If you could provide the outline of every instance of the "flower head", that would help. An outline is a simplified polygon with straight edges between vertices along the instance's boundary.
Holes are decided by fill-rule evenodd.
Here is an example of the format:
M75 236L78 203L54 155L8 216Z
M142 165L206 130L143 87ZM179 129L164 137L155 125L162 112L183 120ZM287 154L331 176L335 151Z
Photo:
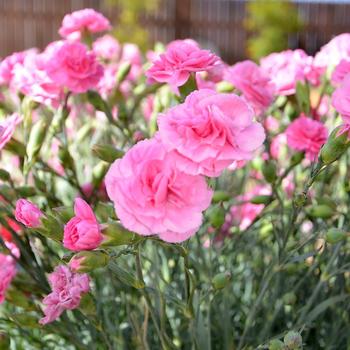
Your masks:
M20 116L16 113L15 113L8 117L4 120L0 122L0 150L4 148L7 143L9 142L13 135L15 131L17 125L22 121L22 117Z
M43 214L38 207L34 204L27 200L22 198L23 199L20 199L16 202L15 217L17 221L22 223L23 224L28 227L32 227L34 228L40 226L40 220L43 215Z

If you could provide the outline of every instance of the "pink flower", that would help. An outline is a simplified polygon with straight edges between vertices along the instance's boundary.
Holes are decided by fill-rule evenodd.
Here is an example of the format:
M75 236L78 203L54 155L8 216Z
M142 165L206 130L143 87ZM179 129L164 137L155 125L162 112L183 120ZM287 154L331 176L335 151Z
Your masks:
M92 9L85 9L79 10L66 15L63 19L61 27L59 30L59 34L64 38L72 37L76 38L80 38L81 34L85 31L92 33L95 33L105 31L111 29L111 26L109 20L101 14Z
M84 200L80 198L76 198L74 208L75 215L72 219L68 221L64 228L64 234L63 243L64 247L70 250L75 251L88 250L92 250L98 247L102 241L103 237L98 223L94 213L89 205Z
M263 73L259 66L252 61L247 60L236 64L226 70L225 79L233 84L243 95L247 102L251 104L257 114L259 114L268 108L273 100L274 87L269 77Z
M158 117L159 134L165 147L169 151L174 151L175 158L178 168L187 173L193 175L202 174L208 176L218 176L226 168L235 161L251 159L254 151L261 146L265 138L263 127L259 123L253 122L253 112L242 98L233 94L222 94L206 89L193 92L188 96L183 104L173 107L164 115Z
M321 122L313 120L307 117L302 114L302 115L293 121L286 129L287 141L288 146L293 149L299 151L305 151L307 158L314 161L318 154L320 149L327 139L328 133L327 129Z
M249 202L254 196L261 195L270 195L271 193L270 188L263 186L255 186L252 190L241 196L237 196L237 201L245 202L241 204L234 205L230 208L230 212L226 218L226 222L231 222L231 224L239 226L240 230L246 230L254 221L257 217L263 210L265 206L264 204L254 204Z
M27 200L22 198L22 199L17 200L16 205L15 213L15 217L18 222L20 222L25 225L25 226L34 228L40 226L41 223L40 220L43 215L43 214L38 207L34 204Z
M349 76L344 79L344 80L341 86L337 88L334 92L332 96L332 106L337 110L335 111L339 112L346 124L350 124L350 76Z
M22 117L21 117L16 113L15 113L10 116L4 120L3 119L0 123L0 150L4 148L5 145L9 142L13 135L15 131L17 125L22 121Z
M331 81L334 86L340 85L348 74L350 73L350 60L346 60L342 59L338 65L335 68L333 72L331 77Z
M204 72L202 72L196 73L196 81L198 89L209 89L217 91L216 90L216 83L218 83L225 79L224 78L224 77L226 73L227 66L226 64L222 62L218 62L218 63L208 70Z
M128 229L145 236L157 234L163 240L169 242L181 242L195 234L202 222L202 211L206 209L211 202L212 192L208 187L204 178L200 176L193 176L186 174L177 168L172 153L167 152L157 137L149 140L140 141L127 152L123 158L115 161L112 165L105 178L107 193L114 204L117 215L123 225Z
M0 253L0 304L4 302L6 292L15 275L16 275L16 264L14 259L9 255L7 255Z
M279 159L282 155L284 149L287 143L286 133L282 133L277 135L271 140L270 150L271 156L276 159Z
M314 64L318 67L333 67L337 65L342 59L349 60L350 58L350 33L344 33L335 37L322 47L320 51L315 55L315 59Z
M288 50L277 53L273 53L261 59L261 68L269 77L274 85L276 90L276 94L285 95L291 95L295 93L296 85L296 81L305 81L307 73L311 75L309 57L303 50L297 49L299 50Z
M67 42L55 45L48 60L46 61L45 66L48 76L57 84L67 88L76 93L82 93L88 90L96 87L103 74L103 67L97 62L95 54L92 52L88 51L86 46L78 42Z
M93 44L93 50L97 56L103 59L108 60L116 60L119 58L121 51L121 47L119 43L113 36L109 35L104 35L96 40Z
M53 291L43 299L43 304L46 305L44 311L45 317L40 320L39 323L44 325L55 320L66 310L71 310L77 308L79 305L83 294L88 293L90 289L89 282L89 278L87 274L81 274L72 272L68 266L59 265L49 276L49 282Z
M160 55L156 60L152 62L153 64L150 69L146 73L146 75L150 81L164 82L176 87L184 85L189 78L191 73L205 71L211 68L219 61L218 57L209 51L200 49L196 43L185 40L178 40L169 45L165 53Z

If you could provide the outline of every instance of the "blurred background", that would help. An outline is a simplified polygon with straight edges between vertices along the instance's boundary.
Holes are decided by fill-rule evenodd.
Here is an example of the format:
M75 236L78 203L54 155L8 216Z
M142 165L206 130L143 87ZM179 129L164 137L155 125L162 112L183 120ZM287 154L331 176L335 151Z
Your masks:
M350 31L350 1L338 0L290 0L255 0L250 1L238 0L0 0L0 57L32 47L43 48L51 41L59 38L57 32L64 15L78 9L89 7L104 13L114 25L116 37L123 42L135 42L145 50L158 41L166 43L174 39L191 37L198 41L205 47L214 49L225 60L230 63L247 58L258 59L262 56L274 51L278 51L288 48L301 48L312 55L324 44L337 34Z

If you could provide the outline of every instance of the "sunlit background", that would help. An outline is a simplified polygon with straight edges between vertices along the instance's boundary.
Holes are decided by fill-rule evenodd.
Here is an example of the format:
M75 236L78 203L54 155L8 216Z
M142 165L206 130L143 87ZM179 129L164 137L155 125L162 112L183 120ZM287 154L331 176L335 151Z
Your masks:
M287 48L302 48L310 54L314 53L325 43L337 34L350 31L350 1L300 0L296 1L264 0L251 1L235 0L60 0L0 0L0 56L3 57L13 52L32 47L44 48L47 43L58 38L57 30L64 15L78 9L90 7L102 12L110 18L115 28L114 34L121 42L137 42L145 51L158 41L167 42L177 38L194 38L203 46L212 48L229 63L249 57L255 59L274 51L278 51Z

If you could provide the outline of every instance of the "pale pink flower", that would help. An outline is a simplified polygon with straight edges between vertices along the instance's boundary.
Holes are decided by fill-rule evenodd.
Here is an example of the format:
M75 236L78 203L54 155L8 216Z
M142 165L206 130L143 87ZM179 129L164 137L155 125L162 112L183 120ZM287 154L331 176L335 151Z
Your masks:
M22 198L16 201L15 216L16 220L26 226L34 228L40 226L41 222L40 220L43 215L41 211L36 205L25 199Z
M179 168L186 173L194 175L201 174L208 176L218 176L226 168L235 161L252 159L254 153L262 144L265 138L263 127L258 123L253 121L253 111L242 98L234 94L217 93L211 90L203 89L193 92L188 96L183 104L173 107L164 115L158 117L159 134L165 147L169 151L174 151L174 158Z
M67 41L60 45L56 45L53 49L50 56L45 63L46 72L53 82L59 85L67 88L76 93L82 93L87 91L87 90L95 88L103 75L103 68L97 61L95 54L91 51L89 51L85 45L78 42L71 42Z
M142 111L144 118L149 122L152 116L154 105L154 96L152 95L150 95L146 97L142 104Z
M331 77L331 81L334 86L340 85L348 74L350 73L350 57L349 60L344 60L343 58L340 62L335 68L333 72Z
M130 43L124 43L122 49L121 59L120 62L128 62L131 64L131 68L127 78L130 80L134 81L139 77L142 72L142 66L143 62L142 55L140 49L136 44Z
M326 44L321 49L315 56L314 65L318 67L322 67L324 68L329 67L333 67L339 64L342 59L350 60L350 33L344 33L335 37Z
M227 66L228 67L225 63L221 62L219 62L216 64L211 68L204 72L202 72L196 73L196 81L198 89L207 89L216 90L216 84L220 82L225 79L224 78L226 73Z
M69 38L73 36L75 38L80 38L81 34L85 31L91 33L96 33L112 29L109 20L100 13L95 11L94 9L87 8L81 10L75 11L70 14L65 15L63 19L62 24L59 30L59 34L64 38Z
M283 95L291 95L295 93L297 80L304 82L309 76L315 83L317 79L313 76L316 71L311 69L313 63L310 58L303 50L298 49L296 50L288 50L277 53L273 53L261 59L260 63L261 65L261 69L268 75L275 87L276 94Z
M264 204L254 204L249 202L254 196L261 195L271 195L271 190L269 187L257 185L250 191L236 198L238 202L242 202L242 203L234 205L230 208L230 211L226 218L226 222L231 223L231 227L233 225L240 227L238 228L243 231L247 229L254 221L257 217L263 210L265 206Z
M247 61L240 62L231 67L226 70L225 79L233 84L243 95L247 102L251 104L257 114L259 114L267 109L273 101L274 87L269 77L263 72L259 66L252 61L246 60Z
M14 259L9 255L7 255L0 253L0 304L4 302L5 298L6 292L8 288L16 274L16 264Z
M15 131L17 125L22 121L22 117L20 116L16 113L15 113L0 122L0 150L4 148L7 143L9 142L13 135Z
M153 81L168 83L174 87L176 87L184 85L192 73L209 70L217 63L219 62L219 58L214 54L207 50L200 49L197 44L190 42L187 40L177 40L177 41L169 45L165 53L161 54L158 59L152 62L151 68L145 73L151 83Z
M349 76L344 79L344 80L341 86L337 88L334 92L332 96L332 105L335 109L338 113L339 112L343 119L346 124L350 124L350 76Z
M83 294L88 293L90 289L89 282L89 278L87 274L81 274L72 272L69 267L62 265L56 267L54 271L50 274L48 279L52 289L52 292L43 299L43 304L46 305L44 311L45 317L40 320L39 323L44 325L55 320L66 310L71 310L77 308L79 305Z
M64 247L68 249L73 251L90 250L97 248L99 246L103 239L99 224L93 211L89 205L84 200L80 198L76 198L74 208L75 216L71 219L67 223L64 228L64 234L63 243Z
M327 128L320 122L307 117L302 114L289 125L286 130L287 139L287 143L289 147L295 150L300 151L304 151L307 158L311 160L315 160L323 144L326 142L328 134Z
M93 51L95 52L96 56L106 60L115 61L120 57L121 51L121 46L117 40L112 36L107 34L97 39L93 44Z
M122 224L128 229L142 235L158 235L163 240L169 242L181 242L194 235L202 223L202 211L208 208L211 201L212 192L208 187L204 178L200 176L193 176L186 174L176 167L175 161L172 153L167 152L157 137L149 140L140 141L127 152L123 158L115 161L110 168L105 179L107 192L115 207L116 213Z
M270 152L271 156L275 159L279 159L281 156L283 152L282 152L287 143L287 138L285 133L282 133L277 135L272 139L270 147Z

